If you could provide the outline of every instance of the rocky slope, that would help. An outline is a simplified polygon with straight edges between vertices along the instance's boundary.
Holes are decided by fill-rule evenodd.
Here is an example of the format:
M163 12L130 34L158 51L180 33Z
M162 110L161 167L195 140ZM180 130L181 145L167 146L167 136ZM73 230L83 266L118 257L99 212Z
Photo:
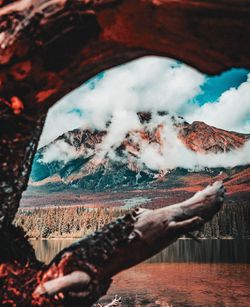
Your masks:
M243 146L248 138L249 140L250 135L237 133L238 132L227 131L213 127L208 125L203 122L196 121L191 124L185 123L182 125L180 125L179 137L186 146L192 150L198 152L206 153L211 152L217 153L224 152L228 152L234 150Z
M102 190L126 187L130 188L139 186L144 188L155 185L163 185L167 178L172 176L176 177L194 172L217 175L223 171L229 175L230 171L220 167L184 167L177 164L170 167L167 160L175 157L183 149L183 161L186 155L199 155L204 158L210 159L209 153L215 155L237 150L243 147L250 135L227 131L210 126L202 122L194 122L190 124L180 118L169 117L165 112L159 112L155 118L149 113L137 113L141 128L128 131L120 141L111 143L112 133L109 122L105 131L75 129L64 134L54 141L41 149L36 154L32 170L30 186L37 187L58 191L68 189ZM171 146L176 149L173 152ZM175 182L177 187L179 182Z

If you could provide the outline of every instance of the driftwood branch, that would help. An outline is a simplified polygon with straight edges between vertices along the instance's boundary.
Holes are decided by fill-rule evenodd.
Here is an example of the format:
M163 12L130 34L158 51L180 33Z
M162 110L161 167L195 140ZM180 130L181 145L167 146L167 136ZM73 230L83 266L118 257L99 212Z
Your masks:
M114 299L113 298L112 302L104 306L103 306L99 304L93 306L95 307L114 307L121 306L122 299L116 295Z
M224 189L221 182L217 182L202 191L198 192L191 198L181 203L155 210L138 209L107 225L102 229L64 249L55 257L47 267L38 268L32 267L32 277L29 281L29 288L24 288L27 283L20 283L20 275L11 277L6 273L6 284L0 291L11 295L5 302L16 301L18 297L16 293L22 293L22 300L27 305L50 304L54 306L73 304L77 306L90 306L106 293L114 275L125 269L129 268L154 255L173 242L179 237L192 231L197 230L206 222L210 220L221 208L224 198ZM16 285L15 292L11 291L9 283ZM7 266L1 270L7 272L11 269ZM27 266L26 273L29 271Z
M48 268L38 261L22 230L13 226L12 222L17 211L22 192L26 189L33 158L48 109L60 98L100 71L145 55L169 56L183 61L206 73L216 74L230 67L243 67L250 68L249 20L250 14L250 4L248 0L201 1L197 0L67 0L0 0L0 195L0 303L25 305L39 304L47 300L56 304L82 300L89 304L99 298L107 289L114 274L143 260L169 244L182 234L197 228L205 221L211 218L221 204L222 191L218 183L192 200L185 203L154 211L138 211L110 225L59 254ZM131 248L136 249L135 257L130 252ZM99 267L103 260L106 266Z

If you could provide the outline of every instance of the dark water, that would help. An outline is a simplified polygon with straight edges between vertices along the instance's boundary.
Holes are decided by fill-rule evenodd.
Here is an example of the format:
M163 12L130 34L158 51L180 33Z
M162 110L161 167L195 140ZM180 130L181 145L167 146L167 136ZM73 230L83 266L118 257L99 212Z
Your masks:
M101 301L102 303L109 302L116 293L122 297L122 306L148 306L152 307L157 306L169 307L182 306L187 307L198 306L250 307L250 240L202 240L200 244L190 240L178 240L177 242L146 262L117 275L108 293ZM73 240L40 240L32 242L36 250L38 258L44 261L49 262L56 253L73 242Z
M179 240L160 253L146 262L149 263L180 263L184 262L206 263L250 263L250 240L202 240L198 243L192 240ZM48 263L56 254L64 248L73 243L76 240L59 239L57 240L33 240L31 241L36 251L37 256L39 259Z

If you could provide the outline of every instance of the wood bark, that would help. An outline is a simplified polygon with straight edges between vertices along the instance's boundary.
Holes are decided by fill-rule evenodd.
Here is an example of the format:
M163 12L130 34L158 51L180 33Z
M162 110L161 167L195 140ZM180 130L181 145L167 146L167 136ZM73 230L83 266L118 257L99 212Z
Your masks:
M250 68L249 20L250 14L250 2L246 0L207 0L203 1L193 0L59 0L20 0L14 1L0 0L0 182L0 239L2 248L0 254L1 267L0 272L0 281L3 285L1 299L8 300L10 296L16 299L31 300L30 289L34 289L41 280L47 285L48 274L43 275L45 266L37 261L33 250L25 238L22 230L11 225L17 211L22 192L26 189L29 173L47 111L56 101L94 75L103 70L142 56L149 55L169 56L181 60L206 73L215 74L231 67L241 67ZM161 239L154 249L141 248L141 255L133 259L126 255L126 259L120 254L114 257L100 279L98 271L96 286L90 291L94 298L89 298L89 303L104 293L110 282L110 277L118 271L141 261L164 246L170 243L169 239L165 243L159 231L154 236ZM90 275L91 282L96 275L83 262L84 270L78 267L75 274L67 271L73 279L82 278L79 271ZM168 235L174 239L187 231L185 224L180 224L180 232ZM117 224L133 231L128 227L137 228L131 219L125 226L121 220ZM146 212L135 217L141 222L141 217L148 216ZM18 292L21 283L25 291ZM69 279L65 277L62 283L67 284ZM16 279L15 271L19 272ZM161 218L156 213L155 218ZM142 229L138 226L139 234ZM4 281L9 281L7 286Z
M206 222L210 220L221 208L224 198L224 189L221 182L216 182L212 185L197 193L190 199L178 204L155 210L138 209L107 225L102 229L62 250L51 262L48 266L39 263L29 251L29 247L22 244L22 252L30 253L26 256L16 258L12 261L4 261L0 267L0 279L1 283L0 294L0 304L26 306L73 306L90 306L106 293L112 281L112 277L121 271L135 265L157 253L165 247L169 245L182 235L198 229ZM20 251L20 240L16 240L15 255Z

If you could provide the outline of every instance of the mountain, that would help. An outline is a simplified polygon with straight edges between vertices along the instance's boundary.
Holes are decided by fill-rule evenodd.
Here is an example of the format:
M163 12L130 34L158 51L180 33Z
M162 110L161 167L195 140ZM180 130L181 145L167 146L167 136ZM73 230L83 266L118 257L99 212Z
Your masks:
M236 149L242 147L245 143L250 137L250 134L243 134L239 133L216 128L208 125L203 122L196 121L191 124L185 123L180 125L179 137L186 146L192 150L197 152L206 153L212 152L215 153L228 152Z
M237 151L243 148L244 144L250 139L250 135L219 129L197 121L190 124L180 117L170 117L166 112L158 112L157 116L147 113L138 112L137 115L140 126L123 134L119 132L117 127L111 129L111 122L107 123L106 129L102 131L88 129L84 130L78 129L65 133L49 144L38 150L33 164L30 183L31 187L55 192L68 190L101 191L116 189L146 189L158 187L177 187L181 184L178 177L195 173L212 176L216 176L222 173L229 177L235 172L245 170L247 166L230 168L217 165L213 167L200 166L194 163L197 155L206 165L206 159L214 159L220 154Z

